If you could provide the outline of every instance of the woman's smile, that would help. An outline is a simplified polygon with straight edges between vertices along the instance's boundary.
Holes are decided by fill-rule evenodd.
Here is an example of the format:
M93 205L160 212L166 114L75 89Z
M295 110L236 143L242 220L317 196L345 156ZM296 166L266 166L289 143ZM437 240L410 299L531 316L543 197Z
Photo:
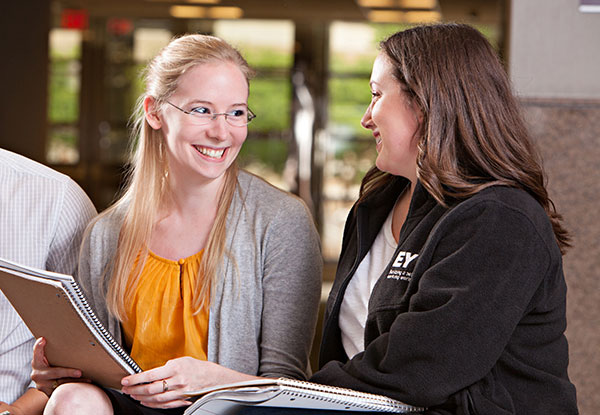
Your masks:
M197 152L201 154L203 156L207 157L211 159L219 160L222 159L224 154L227 149L228 148L222 148L218 149L197 145L193 145Z

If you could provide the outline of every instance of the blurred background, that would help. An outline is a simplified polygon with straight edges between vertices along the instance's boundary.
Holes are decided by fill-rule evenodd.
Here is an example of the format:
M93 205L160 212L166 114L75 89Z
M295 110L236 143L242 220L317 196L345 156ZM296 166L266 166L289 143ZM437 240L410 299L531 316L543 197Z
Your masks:
M574 246L564 259L568 288L568 334L571 350L570 375L577 387L581 414L600 414L600 291L597 276L600 263L600 227L595 220L600 184L600 0L166 0L5 0L0 11L0 36L2 100L0 115L0 146L39 161L73 177L82 186L100 211L112 203L122 183L129 143L128 122L135 101L144 89L140 74L145 65L173 36L193 32L214 34L234 44L258 72L250 88L250 107L258 116L249 127L249 136L240 155L241 166L302 197L311 209L321 236L325 264L323 295L325 300L333 277L345 218L358 193L359 181L376 159L372 136L358 123L370 100L368 81L379 41L394 32L422 22L457 21L474 25L493 43L507 68L533 135L538 142L546 162L551 195L574 237Z

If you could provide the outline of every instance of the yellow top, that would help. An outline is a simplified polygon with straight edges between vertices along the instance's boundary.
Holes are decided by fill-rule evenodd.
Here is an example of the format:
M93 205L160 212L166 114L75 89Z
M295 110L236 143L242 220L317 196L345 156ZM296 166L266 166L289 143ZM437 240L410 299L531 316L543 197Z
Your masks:
M146 370L164 365L168 360L179 357L189 356L206 361L207 348L209 307L205 306L200 313L193 315L192 296L203 250L192 256L175 261L162 258L150 252L143 268L135 294L127 306L127 320L122 323L126 343L131 349L131 356L142 369Z

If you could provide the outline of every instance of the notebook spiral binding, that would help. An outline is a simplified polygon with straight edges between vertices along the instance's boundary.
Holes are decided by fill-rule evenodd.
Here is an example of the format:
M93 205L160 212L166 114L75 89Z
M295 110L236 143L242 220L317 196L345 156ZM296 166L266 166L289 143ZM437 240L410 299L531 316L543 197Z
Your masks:
M71 287L77 298L75 302L83 308L82 312L89 318L94 326L102 337L119 356L137 373L142 371L140 367L135 362L122 348L114 339L107 329L103 325L99 320L93 311L77 282L71 282Z
M344 405L347 409L351 407L388 412L397 412L399 409L405 413L423 412L427 408L413 406L384 396L371 394L328 385L315 385L308 382L292 379L280 378L279 383L284 389L286 394L294 397L314 399L335 404ZM372 402L364 402L369 399Z
M341 405L346 409L355 408L359 408L369 410L381 410L386 411L393 412L393 410L383 405L373 404L369 404L355 401L355 399L351 398L344 401L330 396L325 396L312 393L305 393L298 391L291 391L287 390L285 394L292 397L305 398ZM402 406L396 409L404 409Z

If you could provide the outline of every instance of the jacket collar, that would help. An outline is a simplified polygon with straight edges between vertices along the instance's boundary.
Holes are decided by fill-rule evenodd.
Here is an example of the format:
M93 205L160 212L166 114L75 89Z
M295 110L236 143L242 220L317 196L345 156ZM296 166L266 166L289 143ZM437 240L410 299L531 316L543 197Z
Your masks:
M375 239L393 206L398 198L410 183L408 179L400 176L395 176L383 189L368 197L357 206L357 219L359 232L358 239L358 250L359 258L363 258ZM401 239L403 234L410 230L418 220L433 208L437 204L436 200L432 197L422 184L420 180L417 180L411 201L407 218L401 234Z

